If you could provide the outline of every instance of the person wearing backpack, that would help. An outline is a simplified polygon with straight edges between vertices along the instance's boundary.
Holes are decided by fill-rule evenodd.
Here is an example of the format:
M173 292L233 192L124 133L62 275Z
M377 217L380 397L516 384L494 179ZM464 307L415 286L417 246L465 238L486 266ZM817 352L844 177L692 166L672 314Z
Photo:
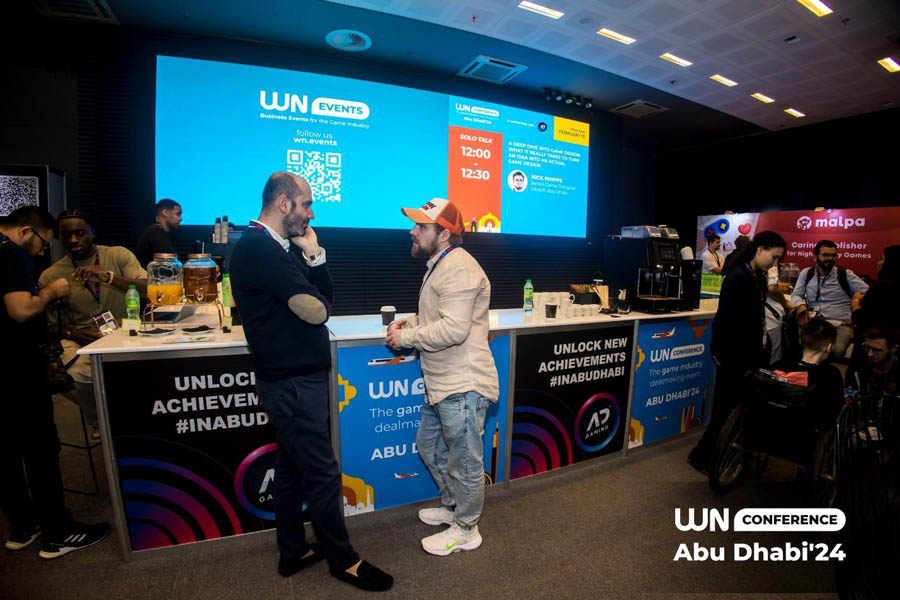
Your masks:
M837 244L830 240L820 240L814 248L815 266L804 268L800 273L790 301L797 306L797 317L801 324L812 318L825 319L837 328L837 337L832 347L831 358L843 358L848 345L854 336L851 316L853 300L859 301L868 289L868 285L858 276L851 271L836 265L838 254Z

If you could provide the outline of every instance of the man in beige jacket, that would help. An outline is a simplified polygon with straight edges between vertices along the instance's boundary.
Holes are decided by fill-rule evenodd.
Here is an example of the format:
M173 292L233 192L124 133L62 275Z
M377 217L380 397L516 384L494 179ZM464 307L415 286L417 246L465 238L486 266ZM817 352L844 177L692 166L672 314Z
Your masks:
M423 539L422 546L428 553L445 556L457 551L477 549L483 541L477 526L484 504L483 453L484 423L489 404L498 400L499 388L497 372L488 342L489 326L490 282L476 260L461 247L464 224L457 207L447 199L434 198L419 209L401 209L416 224L411 231L413 256L427 259L427 269L420 292L417 316L396 321L389 326L386 341L394 349L414 347L420 351L422 369L426 387L426 403L422 410L417 439L418 452L438 485L442 507L419 510L419 519L430 525L451 525L448 529Z

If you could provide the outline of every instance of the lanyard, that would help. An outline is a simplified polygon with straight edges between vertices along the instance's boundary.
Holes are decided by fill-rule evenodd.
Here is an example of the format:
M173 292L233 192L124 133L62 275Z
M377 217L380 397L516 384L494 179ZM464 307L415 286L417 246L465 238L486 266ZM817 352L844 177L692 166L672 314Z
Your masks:
M457 246L448 246L440 255L430 270L426 274L420 289L420 295L428 279L435 270L439 264L445 257L451 251L457 248Z
M93 287L89 282L85 281L84 286L92 295L97 303L100 304L101 288L99 283L94 283ZM95 271L98 271L100 266L99 251L98 247L94 244L94 267ZM79 266L76 262L74 256L70 256L73 266L76 270Z
M816 297L815 302L818 303L820 302L822 284L827 278L830 272L823 277L820 277L817 271L817 284Z
M718 253L712 251L708 248L707 247L707 252L708 252L715 258L717 266L721 266L720 261L718 254Z

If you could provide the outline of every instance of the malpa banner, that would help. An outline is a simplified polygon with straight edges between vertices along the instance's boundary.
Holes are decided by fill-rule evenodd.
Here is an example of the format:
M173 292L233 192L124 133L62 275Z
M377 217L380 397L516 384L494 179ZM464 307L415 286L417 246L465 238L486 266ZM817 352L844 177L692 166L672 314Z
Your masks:
M875 278L877 273L877 264L885 247L898 243L900 239L900 206L890 207L850 209L831 209L816 211L793 211L698 216L697 235L697 253L701 252L706 246L706 237L713 232L722 238L722 252L728 255L734 248L735 239L742 234L752 238L758 231L775 230L785 238L787 246L783 262L797 263L802 269L814 263L813 249L820 240L827 239L835 242L839 248L838 264L855 272Z

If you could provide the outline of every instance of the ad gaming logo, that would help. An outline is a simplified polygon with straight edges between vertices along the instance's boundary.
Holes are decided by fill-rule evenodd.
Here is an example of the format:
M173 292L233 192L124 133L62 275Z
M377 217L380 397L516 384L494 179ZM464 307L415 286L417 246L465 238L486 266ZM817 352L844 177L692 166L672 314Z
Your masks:
M806 231L812 228L812 219L808 216L804 215L804 216L799 217L796 223L797 228L802 231Z
M621 417L618 401L613 395L606 393L598 393L591 397L580 409L577 416L575 425L576 441L579 447L586 452L596 452L605 447L614 437L619 428Z
M235 493L242 507L255 516L265 520L274 520L273 497L274 468L276 444L272 443L260 447L249 454L241 463L235 476Z

